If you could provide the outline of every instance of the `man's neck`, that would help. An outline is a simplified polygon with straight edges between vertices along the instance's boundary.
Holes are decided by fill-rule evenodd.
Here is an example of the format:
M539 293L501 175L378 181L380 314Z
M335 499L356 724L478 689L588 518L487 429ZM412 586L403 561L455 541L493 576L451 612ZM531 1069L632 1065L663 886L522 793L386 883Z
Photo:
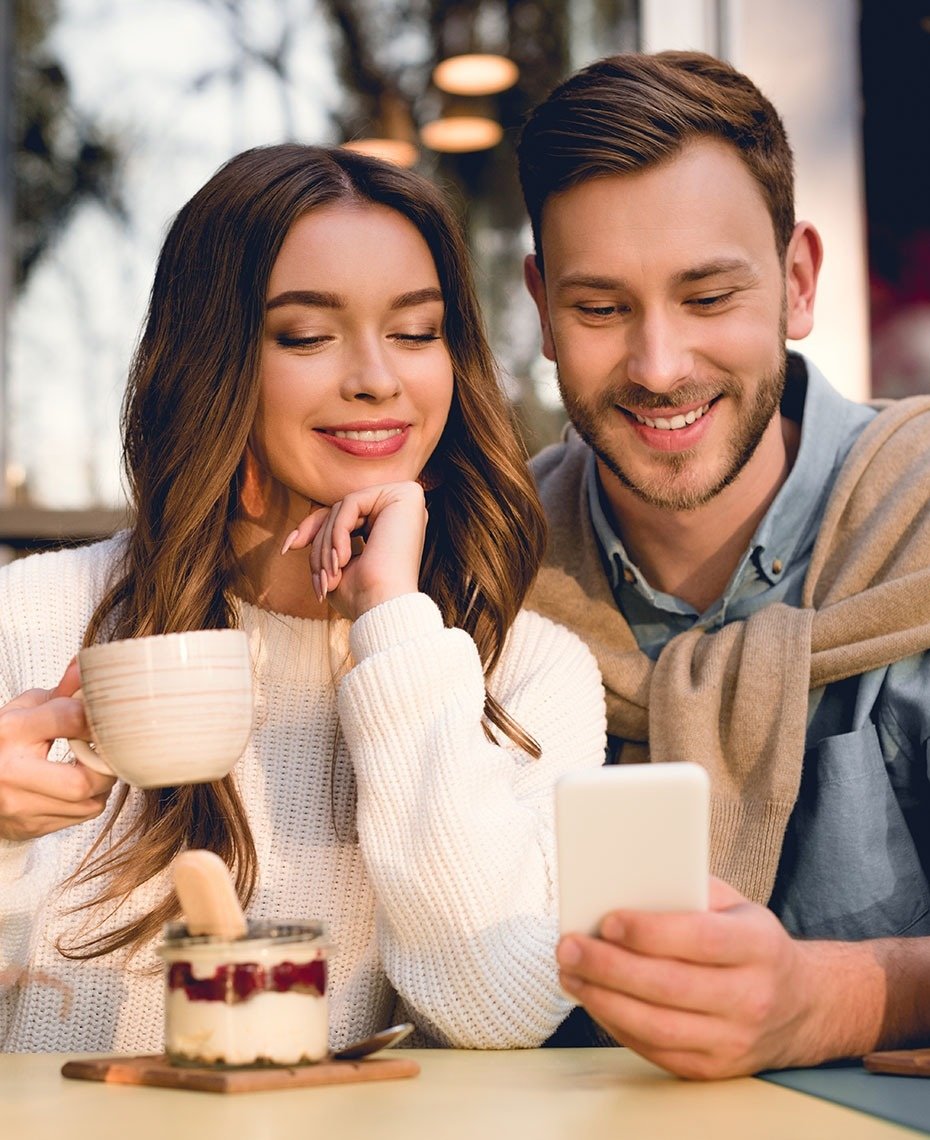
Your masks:
M800 437L800 425L776 413L752 457L735 480L705 505L690 511L669 511L645 503L623 484L598 461L599 474L617 530L629 556L653 588L678 597L702 613L722 596L756 529L786 479L796 458Z

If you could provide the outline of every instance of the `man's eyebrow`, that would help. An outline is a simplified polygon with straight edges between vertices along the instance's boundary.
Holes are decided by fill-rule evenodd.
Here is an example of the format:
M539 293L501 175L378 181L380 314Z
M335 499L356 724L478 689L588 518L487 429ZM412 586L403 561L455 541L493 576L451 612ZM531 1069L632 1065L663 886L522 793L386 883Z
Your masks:
M346 307L346 300L336 293L305 290L291 290L283 292L268 300L265 310L269 310L288 305L299 305L331 309L338 309Z
M612 291L626 288L626 284L623 279L611 277L583 274L570 274L558 279L556 283L556 288L562 290L576 288L589 289L593 291Z
M702 264L678 273L675 278L677 283L685 284L703 280L709 277L742 272L756 276L756 268L749 260L741 258L723 258Z
M395 298L390 305L392 311L431 302L443 303L443 296L441 290L435 287L428 287L422 289L404 293Z
M737 272L744 272L756 276L755 266L748 260L740 258L721 258L680 271L674 278L675 284L687 284L703 280L710 277ZM627 290L631 286L622 278L589 274L569 274L557 280L556 287L561 290L577 288L606 292Z

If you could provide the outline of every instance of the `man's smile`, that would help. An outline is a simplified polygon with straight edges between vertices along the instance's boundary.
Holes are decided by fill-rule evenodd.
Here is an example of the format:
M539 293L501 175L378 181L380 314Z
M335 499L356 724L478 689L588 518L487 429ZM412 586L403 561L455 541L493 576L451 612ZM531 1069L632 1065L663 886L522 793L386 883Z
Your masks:
M685 413L678 412L668 417L661 417L651 418L633 411L629 412L639 423L654 429L669 431L675 431L690 425L703 416L709 411L711 404L707 403L696 409L692 409Z

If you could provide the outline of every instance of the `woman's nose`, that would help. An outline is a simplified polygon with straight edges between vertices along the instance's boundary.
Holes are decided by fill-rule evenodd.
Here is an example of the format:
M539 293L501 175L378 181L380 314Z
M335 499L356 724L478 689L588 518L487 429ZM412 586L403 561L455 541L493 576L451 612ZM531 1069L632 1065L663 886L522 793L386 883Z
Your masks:
M401 386L399 377L387 351L381 345L364 345L353 353L343 381L343 392L346 398L375 402L390 399L398 394Z

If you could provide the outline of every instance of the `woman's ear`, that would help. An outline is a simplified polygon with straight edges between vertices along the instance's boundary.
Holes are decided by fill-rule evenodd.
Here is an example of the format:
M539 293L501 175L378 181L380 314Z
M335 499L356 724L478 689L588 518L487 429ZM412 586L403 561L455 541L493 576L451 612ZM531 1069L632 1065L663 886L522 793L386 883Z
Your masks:
M814 316L814 305L818 278L823 256L822 242L818 233L811 223L801 220L795 226L785 257L786 337L792 340L801 340L812 331Z
M240 509L245 516L252 519L259 519L264 515L267 507L267 478L249 443L247 444L239 465L238 476Z
M535 255L528 255L524 262L524 280L527 288L536 306L540 322L542 337L542 351L545 357L552 361L556 360L555 348L550 325L547 296L545 283Z

